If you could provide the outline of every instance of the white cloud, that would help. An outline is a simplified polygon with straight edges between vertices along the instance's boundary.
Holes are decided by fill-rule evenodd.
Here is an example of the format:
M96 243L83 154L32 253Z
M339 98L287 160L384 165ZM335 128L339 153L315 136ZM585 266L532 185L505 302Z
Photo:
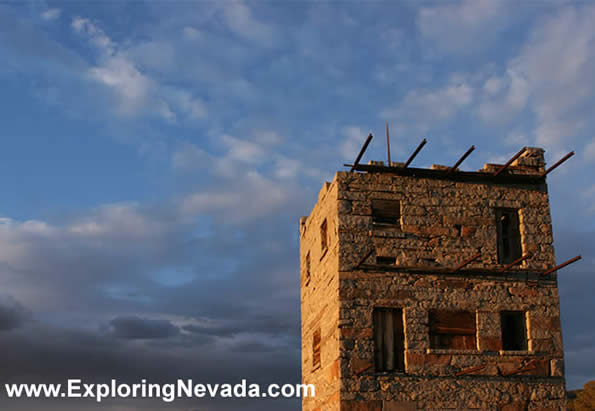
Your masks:
M271 47L275 41L273 29L268 25L258 20L254 17L251 8L242 0L231 0L223 2L222 7L223 18L226 23L228 28L237 35L264 47Z
M420 9L417 21L418 27L423 37L435 44L441 49L453 53L470 53L479 48L485 47L489 40L507 25L511 23L511 16L506 16L506 1L480 0L463 0L455 3L451 2L433 7L425 7Z
M146 76L139 72L132 62L122 56L113 56L106 60L102 66L91 68L89 72L90 76L98 81L111 88L119 97L122 112L126 114L131 114L136 113L139 109L145 105L149 92L149 88L152 87L151 80Z
M526 133L525 133L518 131L512 131L505 137L504 141L507 145L516 146L526 146L530 144L530 140Z
M584 157L587 162L595 162L595 139L592 139L587 145L584 150Z
M595 96L593 92L595 85L595 49L593 45L595 41L595 6L588 4L581 7L568 7L553 15L548 16L536 24L519 56L510 63L509 67L527 79L532 99L532 109L536 115L537 125L535 132L537 143L544 145L562 145L584 130L587 124L593 124Z
M484 86L484 91L489 95L494 95L499 93L505 86L505 81L504 79L500 77L493 76L491 77L485 81Z
M341 131L341 135L344 137L343 142L340 146L340 152L344 160L353 160L361 148L365 140L369 133L365 133L360 127L354 126L346 126Z
M140 108L144 107L149 94L149 90L153 85L151 79L140 72L132 60L118 51L116 45L104 31L88 19L80 17L75 17L72 22L73 29L78 33L85 36L100 52L100 64L89 69L89 77L108 87L119 97L120 112L124 114L135 114Z
M595 214L595 184L582 191L580 195L583 203L585 205L584 210L587 215Z
M222 135L222 141L228 150L223 160L226 162L230 161L233 162L237 161L239 162L253 164L259 164L264 160L266 152L262 145L258 144L229 135Z
M61 15L61 10L58 8L51 8L41 13L41 18L46 21L50 21L58 19Z
M129 45L124 51L128 58L134 60L137 65L145 70L151 70L160 73L167 73L175 68L176 60L176 46L170 42L158 40L149 40L141 43Z
M409 127L424 131L430 128L433 124L448 120L454 116L459 110L467 106L472 102L474 93L473 87L467 82L453 79L445 87L436 89L414 90L408 93L398 106L386 109L381 112L381 117L399 123L409 124Z
M220 155L211 154L194 144L183 144L175 151L172 157L172 166L176 169L182 171L189 171L208 166L217 177L234 177L249 167L258 167L268 160L272 160L280 155L273 152L271 146L282 138L276 133L271 131L262 131L255 134L257 137L252 140L244 139L227 134L218 137L215 142L224 150Z
M207 115L207 108L205 103L199 98L184 90L167 87L167 94L166 98L175 106L188 118L193 120L204 119Z
M537 20L519 54L508 62L505 74L493 76L485 80L483 88L484 92L476 113L487 124L527 122L526 110L534 115L534 128L528 133L523 133L523 142L527 142L527 135L531 136L532 144L549 147L559 151L564 151L562 147L574 142L586 132L589 126L595 126L593 119L595 115L595 79L592 75L595 71L595 27L592 23L595 19L595 6L589 4L578 7L565 7ZM515 136L509 136L506 140L511 141Z
M294 178L299 175L303 168L303 165L301 161L283 156L277 156L275 162L274 177L281 179L290 179Z
M485 82L484 89L488 95L487 99L480 104L478 111L480 118L487 123L496 123L508 121L526 107L530 92L529 80L522 74L514 70L509 69L505 78L492 77ZM506 88L506 92L502 91Z
M90 250L95 254L106 252L113 253L114 248L127 248L123 253L135 254L136 247L140 250L146 247L150 248L160 242L182 222L177 216L165 216L154 214L151 210L145 209L134 203L116 203L101 206L91 210L79 217L74 217L60 224L52 224L48 222L36 220L18 221L4 218L0 226L0 264L5 264L9 267L19 267L26 272L31 265L30 256L35 255L69 259L73 258L72 252L82 254Z
M164 223L151 218L141 210L137 203L117 203L115 204L108 204L97 208L88 215L82 218L76 220L64 227L65 232L86 238L93 238L100 237L107 238L116 237L120 239L146 239L160 234L167 231L167 227Z
M88 19L76 16L78 17L73 18L72 25L73 29L80 34L85 36L99 49L106 55L113 55L115 52L115 46L111 39L108 37L102 29Z
M255 130L248 133L249 138L241 138L227 134L213 139L214 152L210 152L194 144L182 144L172 156L172 166L179 171L190 172L208 169L210 176L208 186L184 195L178 202L178 213L185 219L191 219L199 215L209 214L232 224L240 224L269 215L286 211L303 203L305 197L299 194L305 191L298 177L309 177L320 178L322 172L314 167L309 167L302 161L279 152L276 148L285 138L272 130Z
M284 142L285 138L275 131L271 130L256 130L252 133L254 136L254 140L264 145L276 145Z
M204 214L215 215L222 220L228 223L242 223L255 219L272 215L286 209L291 205L296 206L300 201L299 188L264 176L256 171L249 171L237 176L233 179L227 180L227 184L221 185L208 191L198 192L188 195L180 201L179 208L181 214L188 217Z
M88 72L90 78L109 88L118 99L118 112L123 115L130 116L141 114L151 114L159 117L170 123L177 123L181 119L192 121L205 119L207 115L207 108L205 103L198 97L180 87L163 84L139 68L137 60L141 55L143 64L149 68L163 70L165 64L173 59L173 49L165 43L150 42L125 48L115 42L99 27L88 19L80 17L75 17L72 22L73 29L78 33L86 37L96 48L100 52L98 64L90 68Z
M172 156L172 167L176 170L182 172L190 172L208 169L212 176L222 180L222 185L227 186L230 180L241 178L247 173L253 172L258 174L257 169L266 169L273 182L294 180L301 176L311 177L320 179L322 174L318 168L305 165L302 161L282 153L275 147L285 141L284 137L272 130L255 130L250 133L250 139L244 139L225 134L214 140L224 151L218 155L210 153L194 144L185 143L179 146Z
M212 157L205 151L193 144L186 143L177 149L172 156L172 164L173 168L179 171L191 171L209 167L212 163Z
M186 39L191 40L198 40L202 39L203 35L202 35L201 31L193 27L187 26L183 28L183 34Z

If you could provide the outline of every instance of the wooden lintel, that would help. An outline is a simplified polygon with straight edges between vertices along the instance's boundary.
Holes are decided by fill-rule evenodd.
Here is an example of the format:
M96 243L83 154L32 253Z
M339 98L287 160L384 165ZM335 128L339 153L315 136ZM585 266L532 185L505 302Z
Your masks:
M487 364L482 365L462 370L456 373L455 376L460 376L473 373L477 371L479 371L485 368L486 368Z
M526 364L519 368L510 372L502 373L503 376L510 376L529 371L533 370L537 368L536 364L536 360L531 360Z

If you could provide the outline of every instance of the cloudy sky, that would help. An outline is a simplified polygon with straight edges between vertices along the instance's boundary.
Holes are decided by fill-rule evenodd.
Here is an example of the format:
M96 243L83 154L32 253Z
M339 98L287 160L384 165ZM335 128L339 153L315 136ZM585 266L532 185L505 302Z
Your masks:
M550 164L572 149L578 154L549 177L558 262L582 253L583 260L561 272L559 281L569 388L576 388L595 376L595 275L595 139L595 5L589 2L519 2L470 0L443 3L391 2L299 2L229 0L216 2L41 1L0 3L0 199L0 381L5 382L63 381L76 376L101 381L116 377L123 381L168 381L183 376L206 382L234 382L243 377L259 383L300 381L298 247L298 217L309 213L322 182L354 158L369 131L377 136L364 159L384 159L384 124L390 122L393 158L404 160L424 136L430 141L414 165L451 164L473 143L478 148L463 165L467 171L507 159L525 145L544 147ZM170 405L176 410L299 409L299 401L193 402ZM102 408L119 411L165 407L161 404L117 400ZM94 409L93 403L46 401L43 409ZM11 409L41 409L39 403L11 403Z

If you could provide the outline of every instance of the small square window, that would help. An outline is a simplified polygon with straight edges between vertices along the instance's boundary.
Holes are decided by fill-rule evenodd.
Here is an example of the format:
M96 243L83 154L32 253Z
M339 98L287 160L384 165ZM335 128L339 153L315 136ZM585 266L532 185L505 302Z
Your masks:
M400 205L400 201L396 200L374 199L372 202L372 216L374 224L400 226L400 218L401 214Z
M501 314L502 348L505 351L523 351L527 350L526 314L522 311L503 311Z
M476 338L476 319L475 313L466 311L442 311L437 310L429 312L430 344L430 348L437 349L472 350L477 349Z
M394 257L378 256L376 258L376 264L381 265L394 265L396 261L396 258Z

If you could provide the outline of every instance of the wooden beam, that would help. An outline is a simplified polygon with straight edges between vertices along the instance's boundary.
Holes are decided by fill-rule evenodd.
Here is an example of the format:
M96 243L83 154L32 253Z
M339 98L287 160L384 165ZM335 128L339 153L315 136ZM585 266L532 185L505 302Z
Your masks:
M566 155L561 159L542 173L541 176L544 177L556 168L575 154L574 151L572 151Z
M427 142L428 141L424 138L422 141L406 162L404 166L404 168L407 168L413 160L425 145Z
M367 138L354 163L350 171L351 172L353 172L358 165L360 160L368 146L371 141L373 137L371 133L370 133Z
M475 329L467 328L456 327L440 326L435 326L431 328L434 333L441 334L445 334L468 335L473 335L477 334Z
M528 363L521 367L515 370L507 372L503 372L502 375L505 376L509 376L519 374L519 373L534 370L536 367L536 360L532 360L528 362Z
M498 170L492 175L497 176L507 169L511 164L527 150L527 147L524 147L516 154L506 163Z
M509 185L523 185L525 189L534 190L545 191L544 178L539 174L503 174L495 178L492 173L472 171L459 171L455 173L448 174L443 170L410 167L406 168L402 167L386 167L383 165L358 164L354 171L373 173L382 173L421 178L486 184ZM344 166L351 168L354 164L345 163Z
M369 364L371 365L366 366L359 370L354 373L355 376L358 376L364 372L368 370L374 366L374 364Z
M543 276L547 275L555 271L579 260L583 257L579 255L567 261L548 270L542 273Z
M387 121L386 126L386 133L387 149L388 165L390 168L391 164L390 145L389 130L389 126Z
M455 376L460 376L476 372L477 371L479 371L483 369L487 366L487 364L483 364L485 365L482 365L465 369L460 371L455 374Z
M450 271L453 272L453 273L458 271L469 264L477 259L481 256L481 253L477 253L477 254L466 260L462 263Z
M475 150L475 146L473 144L459 159L453 166L448 169L447 173L449 173L449 174L456 170L461 163L471 154L471 152Z
M530 252L525 255L521 257L509 264L504 267L499 271L501 272L505 272L507 271L514 266L529 258L533 256L534 255Z
M366 253L354 268L354 269L358 269L365 261L375 250L375 248L372 248Z

